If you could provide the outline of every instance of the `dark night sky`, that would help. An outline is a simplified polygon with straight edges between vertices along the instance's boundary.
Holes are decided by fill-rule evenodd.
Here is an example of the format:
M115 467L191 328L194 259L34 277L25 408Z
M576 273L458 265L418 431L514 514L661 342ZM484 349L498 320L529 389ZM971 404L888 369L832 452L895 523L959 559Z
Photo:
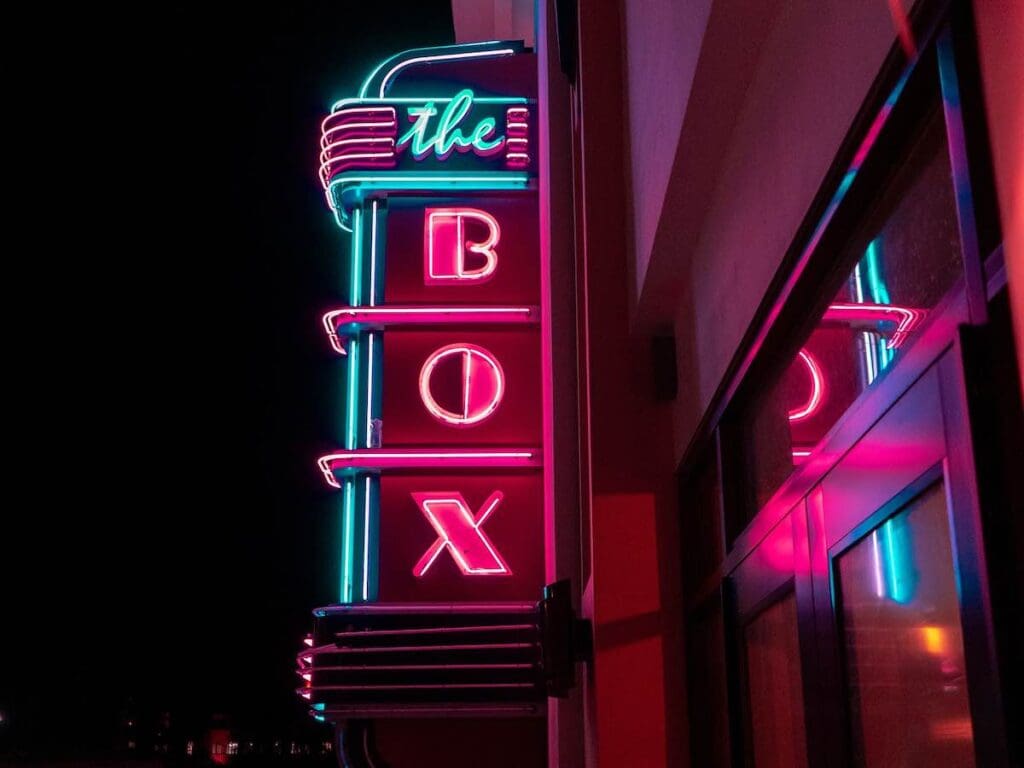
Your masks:
M7 250L6 308L7 380L3 593L0 707L10 719L0 745L71 752L102 748L112 740L117 711L132 697L141 708L168 709L182 721L225 711L238 723L282 727L301 719L293 662L312 607L336 597L336 504L313 465L340 418L340 370L319 330L318 313L341 293L343 240L326 208L315 176L319 121L333 99L352 94L369 67L397 49L452 42L451 12L446 0L420 0L414 3L339 2L305 6L248 4L235 10L163 10L133 13L82 11L55 30L45 18L32 23L34 80L21 83L31 119L25 153L35 169L24 187L23 245Z

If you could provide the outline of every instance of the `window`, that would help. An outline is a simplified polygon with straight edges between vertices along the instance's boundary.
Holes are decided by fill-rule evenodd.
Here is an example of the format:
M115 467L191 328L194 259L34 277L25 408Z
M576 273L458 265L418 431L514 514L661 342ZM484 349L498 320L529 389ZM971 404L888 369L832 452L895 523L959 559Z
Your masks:
M794 317L791 339L778 341L778 355L762 355L777 360L759 378L759 386L749 385L723 426L723 437L733 458L728 465L734 482L727 483L730 542L806 459L864 392L880 381L905 352L963 273L957 215L944 119L935 84L927 89L926 105L901 144L885 147L900 163L885 173L856 225L851 227L835 251L836 268L827 274L807 322Z
M807 764L803 698L795 595L791 593L764 610L743 629L748 687L748 702L754 768L806 768Z
M1020 431L1009 416L1020 412L1015 371L999 379L1013 353L998 250L981 269L998 236L978 105L968 4L946 14L940 4L920 3L919 56L908 65L895 50L816 202L714 400L679 477L691 763L704 766L781 766L836 765L962 768L1009 764L1006 724L1017 721L1019 695L999 677L1020 667L1012 590L1004 585L1018 559L1008 511L1017 497Z
M868 767L897 765L909 768L961 768L975 765L963 646L944 486L940 482L866 536L838 559L838 591L841 597L847 684L850 697L852 739L856 764Z

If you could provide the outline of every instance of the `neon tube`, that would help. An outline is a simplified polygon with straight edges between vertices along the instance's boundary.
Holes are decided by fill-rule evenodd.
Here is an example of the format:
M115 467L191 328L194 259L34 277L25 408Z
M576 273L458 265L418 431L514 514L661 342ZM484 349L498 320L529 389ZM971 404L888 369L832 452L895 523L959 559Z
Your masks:
M463 207L459 208L426 208L425 213L426 227L424 232L426 253L424 275L426 284L462 284L468 281L485 281L491 278L498 265L498 255L494 249L501 237L501 228L495 217L485 211L474 208ZM487 227L488 234L485 240L480 242L466 240L465 220L481 222ZM484 258L484 266L468 270L465 265L466 250Z
M346 478L344 482L343 497L342 551L342 577L340 602L351 602L352 588L352 518L354 513L353 508L353 482L351 478ZM334 487L338 487L336 480Z
M829 305L822 319L826 321L836 321L845 323L860 322L874 323L881 322L895 322L896 327L886 346L890 349L898 349L925 315L923 310L913 309L892 305L836 303Z
M798 422L810 417L820 408L824 398L824 382L821 371L816 359L804 349L801 349L798 354L810 374L812 385L810 396L806 402L798 408L789 411L788 417L791 422Z
M363 615L386 614L403 615L412 613L419 614L433 614L490 613L496 610L502 612L532 614L536 611L536 604L532 602L514 602L497 600L493 601L471 603L455 602L377 603L357 605L334 604L313 609L313 615L317 617L344 614L356 614Z
M362 598L364 601L368 599L368 575L369 553L369 537L371 502L371 477L367 476L365 480L364 505L363 548L362 591Z
M440 348L431 354L424 363L419 374L419 391L422 402L432 416L444 423L454 426L469 426L484 421L492 415L503 398L505 387L504 373L498 361L488 350L473 344L452 344ZM430 384L432 374L437 365L444 359L456 355L461 356L463 385L462 396L462 413L456 413L448 410L439 405L432 394Z
M503 49L460 53L431 55L416 57L402 61L392 67L382 79L378 96L384 99L389 80L393 77L402 69L409 66L422 63L426 64L474 58L494 57L512 55L517 52L511 48Z
M318 465L328 484L336 489L342 487L334 473L339 471L354 470L375 471L458 468L519 469L538 468L540 464L540 452L535 449L519 450L513 449L493 450L489 449L465 450L399 449L393 450L357 449L328 454L318 459Z
M427 102L419 107L410 107L406 110L415 123L396 141L396 150L403 151L407 146L414 160L420 161L432 153L440 160L446 160L454 150L461 153L472 152L481 157L486 157L500 152L505 142L505 136L493 136L496 126L495 118L489 116L480 119L467 136L459 127L474 106L474 92L470 89L463 89L450 99L440 115L433 102ZM428 134L433 117L438 117L432 134Z
M502 491L495 491L487 499L474 517L461 493L413 493L412 496L439 536L413 569L414 576L422 577L435 561L440 553L447 549L464 575L510 575L511 571L489 539L480 528L504 498Z
M358 199L368 192L432 191L451 192L529 189L531 185L529 174L515 170L507 170L483 173L469 172L452 172L438 173L426 171L399 175L393 171L375 175L364 175L360 172L342 171L325 186L325 197L329 207L334 212L336 221L343 230L350 231L346 223L348 216L347 210Z
M453 97L446 96L395 97L389 96L382 99L378 97L348 97L335 102L332 106L326 120L341 109L355 105L378 104L388 105L401 104L408 104L421 105L429 102L440 103L446 103L451 101ZM523 97L504 96L498 97L486 97L474 95L474 101L479 103L498 104L525 105L533 101Z
M368 91L380 72L384 71L386 67L396 62L406 61L418 54L440 56L437 48L417 48L400 52L389 57L379 64L364 81L359 92L359 97L366 97ZM492 50L500 46L508 47L501 41L480 41L443 47L445 51L460 52L472 49L478 49L484 46L489 46Z
M411 306L390 305L383 307L348 307L327 312L321 318L332 347L338 354L346 355L345 340L364 328L383 329L390 326L403 326L416 327L461 324L488 325L521 324L536 324L539 320L539 308L535 306L518 307L482 306L459 307ZM343 326L352 326L350 334L343 331Z

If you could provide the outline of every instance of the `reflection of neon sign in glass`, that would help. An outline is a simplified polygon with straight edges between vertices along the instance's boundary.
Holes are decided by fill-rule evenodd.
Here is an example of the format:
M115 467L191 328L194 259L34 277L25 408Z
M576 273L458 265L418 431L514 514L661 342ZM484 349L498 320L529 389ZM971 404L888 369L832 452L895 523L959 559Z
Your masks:
M421 160L432 153L440 160L446 159L454 150L463 153L471 151L478 156L487 157L501 152L505 144L505 136L494 136L497 121L492 117L484 117L465 135L460 126L473 106L474 95L470 89L462 89L445 106L431 132L431 120L439 113L434 101L429 101L420 107L408 107L409 119L414 120L413 126L399 138L396 147L400 152L408 147L415 160Z
M490 278L497 267L498 259L494 249L500 238L500 226L492 215L482 210L470 208L427 208L426 212L425 243L425 280L427 284L455 284L467 281L481 281ZM469 220L479 222L487 227L488 235L482 242L468 240L466 234L466 224ZM466 264L466 250L485 259L482 265L470 268Z
M511 571L494 546L480 528L504 498L502 492L496 490L486 500L475 517L471 512L467 503L460 493L412 493L414 500L439 536L412 569L416 577L421 577L428 571L442 551L447 549L463 574L468 575L510 575Z
M788 417L790 422L797 422L806 419L815 413L820 407L824 399L824 380L819 366L816 359L803 348L799 352L799 358L807 368L811 381L811 390L807 401L799 407L789 411Z
M503 398L505 385L504 374L498 361L489 351L473 344L452 344L438 349L429 356L421 369L419 377L419 389L421 400L432 416L445 423L454 426L469 426L484 421L495 411ZM439 364L449 358L454 358L453 362L461 363L461 373L458 379L461 386L459 412L441 407L432 388L432 377Z
M827 309L823 317L823 322L836 322L853 327L865 326L877 333L880 322L893 324L886 348L892 350L899 348L925 315L925 311L892 305L857 303L832 303ZM789 411L789 422L798 422L808 419L819 411L824 402L826 393L825 378L818 361L805 348L798 352L798 358L808 372L811 382L810 395L805 403Z

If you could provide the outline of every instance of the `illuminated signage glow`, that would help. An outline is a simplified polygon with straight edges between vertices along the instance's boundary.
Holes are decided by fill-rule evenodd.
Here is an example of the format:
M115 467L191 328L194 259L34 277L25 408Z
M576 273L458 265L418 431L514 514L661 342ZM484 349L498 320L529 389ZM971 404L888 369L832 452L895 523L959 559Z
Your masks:
M419 379L419 391L423 404L434 417L443 422L455 426L470 426L485 420L491 415L501 402L505 387L505 378L499 362L492 353L481 347L469 344L453 344L440 348L431 354L421 368ZM459 412L450 411L438 404L431 387L431 378L438 364L447 358L456 358L461 366L461 408Z
M425 280L427 284L456 284L464 282L485 280L493 275L498 263L498 258L495 247L500 239L501 229L495 217L483 210L467 208L427 208L425 214ZM467 239L466 224L472 221L481 222L487 229L487 237L481 242ZM474 268L466 267L466 250L483 258L484 263Z
M447 102L430 134L432 119L438 115L438 108L432 100L419 107L408 107L408 116L415 124L397 141L396 148L401 151L408 147L415 160L420 160L433 152L439 160L445 160L453 151L466 152L471 151L484 158L500 152L505 144L505 136L494 136L497 121L492 117L484 117L466 136L459 127L473 106L473 91L464 89Z
M417 504L438 534L437 539L414 566L413 573L420 578L428 571L442 551L447 549L463 574L468 575L510 575L511 571L494 546L480 528L502 501L504 495L499 491L494 491L488 498L475 516L471 512L468 504L460 493L412 493Z
M319 457L318 467L327 485L338 491L340 583L339 605L384 603L417 611L426 606L502 605L536 600L546 581L545 527L552 510L544 434L552 423L542 304L549 287L542 269L536 152L536 60L520 43L492 42L405 52L385 61L369 75L357 97L338 100L321 123L318 176L336 222L347 232L345 297L320 319L340 371L338 448ZM317 647L306 647L296 661L304 684L298 691L316 717L332 719L331 686L318 679Z
M811 381L811 390L807 401L799 407L790 411L788 417L791 422L797 422L808 418L820 408L824 398L824 381L818 361L804 349L800 349L798 356L808 371Z

